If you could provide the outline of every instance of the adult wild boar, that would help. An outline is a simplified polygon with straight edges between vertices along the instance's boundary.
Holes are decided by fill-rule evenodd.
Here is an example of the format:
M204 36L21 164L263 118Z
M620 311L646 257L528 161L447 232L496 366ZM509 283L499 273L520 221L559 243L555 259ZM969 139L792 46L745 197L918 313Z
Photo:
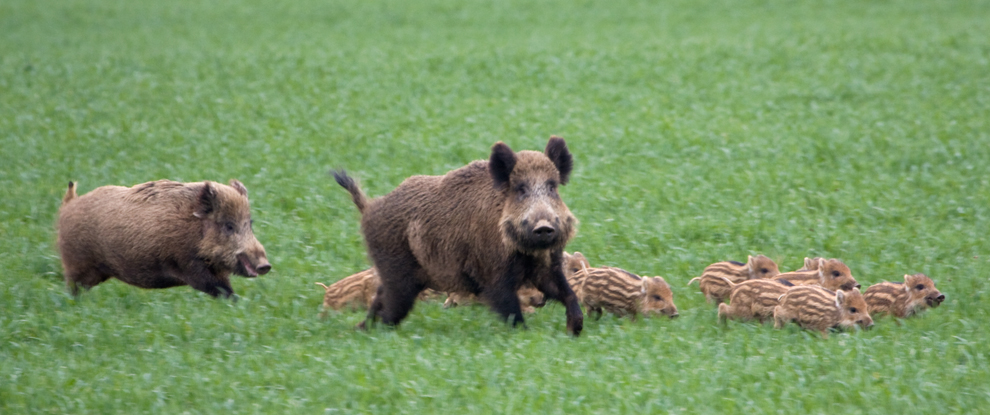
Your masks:
M351 193L354 203L362 214L361 225L370 258L379 272L382 284L361 327L372 324L379 318L388 325L396 325L407 315L420 291L430 288L440 291L469 293L481 296L497 313L514 324L524 324L517 291L525 283L530 282L548 297L566 304L567 330L578 336L583 326L583 317L577 298L565 278L562 265L564 247L576 231L576 220L558 194L558 186L567 184L572 168L572 157L563 138L551 137L543 153L532 151L513 152L508 145L498 141L493 147L488 161L476 161L441 176L414 176L407 179L389 194L369 201L354 180L342 171L333 172L336 181Z
M229 280L230 273L251 277L267 273L271 268L264 248L254 237L246 187L237 180L231 180L229 186L213 182L187 183L159 180L130 187L102 186L83 196L77 196L74 182L70 182L59 213L57 242L65 271L66 284L73 294L78 294L80 287L88 289L113 277L142 288L164 288L187 285L211 295L228 297L234 293Z

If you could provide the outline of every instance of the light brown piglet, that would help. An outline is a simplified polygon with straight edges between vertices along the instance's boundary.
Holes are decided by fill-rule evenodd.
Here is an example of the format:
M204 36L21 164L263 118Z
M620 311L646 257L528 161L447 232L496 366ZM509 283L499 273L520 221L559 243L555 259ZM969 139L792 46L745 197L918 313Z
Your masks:
M777 264L768 257L761 255L748 257L747 263L732 261L725 261L712 264L705 268L702 275L689 281L688 286L697 280L701 291L705 296L707 301L711 303L720 304L730 297L732 289L731 283L740 283L747 280L754 279L772 278L780 274Z
M780 299L780 305L775 307L774 312L775 328L780 329L788 322L794 321L803 328L821 331L823 338L828 338L828 329L851 327L858 324L864 328L869 328L873 325L873 321L868 312L868 307L860 292L856 290L848 291L831 291L814 285L791 287Z
M869 287L863 295L868 305L870 314L889 314L899 318L911 317L928 307L937 307L945 300L945 296L935 287L934 281L924 274L904 275L904 282L882 282Z
M346 307L353 309L365 309L370 306L379 285L380 281L373 267L344 278L328 286L318 282L316 284L325 288L325 294L320 317L325 318L329 309L340 310Z
M743 321L757 319L761 324L766 320L772 317L774 308L779 304L779 298L789 290L794 285L785 280L769 279L757 279L746 281L733 285L728 304L723 303L718 306L718 321L724 323L726 319L743 320Z
M670 287L662 277L642 277L618 268L606 267L585 269L579 272L586 274L579 290L583 293L581 301L589 314L597 313L599 319L602 315L603 309L618 316L630 315L634 321L638 314L649 315L663 314L673 319L679 315L673 300L673 294Z
M829 290L839 290L848 291L860 288L860 285L852 275L850 269L841 261L837 259L831 259L827 260L819 258L818 265L815 269L804 271L796 271L780 274L773 278L786 280L795 285L817 285Z

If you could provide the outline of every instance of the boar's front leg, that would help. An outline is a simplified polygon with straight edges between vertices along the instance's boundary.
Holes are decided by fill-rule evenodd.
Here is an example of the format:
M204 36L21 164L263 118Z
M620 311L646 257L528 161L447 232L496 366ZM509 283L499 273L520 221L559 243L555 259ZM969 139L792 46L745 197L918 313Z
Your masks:
M537 288L547 297L559 301L564 304L566 308L567 330L575 336L579 336L583 328L583 316L578 299L568 283L563 271L563 259L562 250L551 253L551 264L549 277L536 278Z
M516 289L518 278L524 274L526 269L524 261L518 253L510 260L501 277L490 286L483 288L482 295L488 299L492 309L500 314L504 320L508 321L511 319L513 326L520 325L525 326L520 304Z
M186 282L193 288L206 293L216 298L221 296L225 298L229 298L235 293L228 278L215 275L204 263L197 261L189 270L185 270L184 275L175 275L176 278Z

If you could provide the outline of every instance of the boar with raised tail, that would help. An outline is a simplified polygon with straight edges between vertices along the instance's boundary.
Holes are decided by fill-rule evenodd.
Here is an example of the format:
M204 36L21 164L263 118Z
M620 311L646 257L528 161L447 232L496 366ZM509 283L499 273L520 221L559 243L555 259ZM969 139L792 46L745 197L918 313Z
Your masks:
M711 303L720 304L730 297L732 289L732 284L737 284L750 279L757 279L772 278L780 274L778 266L774 261L764 255L748 256L747 263L732 261L725 261L712 264L705 268L701 276L694 278L688 282L688 286L695 281L699 281L699 286L707 301Z
M889 314L899 318L906 318L914 315L928 307L937 307L945 300L945 296L936 288L933 280L924 274L904 275L904 282L884 282L870 286L864 293L864 297L868 305L870 314Z
M524 323L517 291L525 283L531 283L549 298L566 304L567 330L577 336L583 327L583 317L577 298L568 284L563 271L563 249L576 231L577 221L559 196L558 187L567 184L572 168L572 157L563 139L552 136L543 152L528 151L514 152L501 141L493 146L488 161L476 161L441 176L412 176L386 196L368 200L354 180L341 171L334 172L335 180L348 191L361 214L361 225L369 255L383 283L368 312L368 318L358 327L365 327L380 318L386 325L396 325L407 316L419 292L425 289L478 295L505 319L518 326Z
M802 271L796 271L780 274L773 278L785 280L795 285L817 285L829 290L841 290L845 291L858 290L861 286L852 275L850 269L841 261L837 259L831 259L817 258L817 265L814 269Z
M234 294L229 278L231 273L252 278L271 270L264 248L254 236L246 187L237 180L231 180L229 186L213 182L182 183L160 179L130 187L104 186L77 197L75 184L70 182L59 213L57 242L64 268L66 284L73 294L78 294L80 288L88 289L114 277L129 284L144 288L164 288L187 285L211 295L228 297Z
M775 328L780 329L788 322L794 321L803 328L820 331L824 339L828 337L828 330L834 328L845 328L857 325L867 329L873 326L873 321L868 312L868 307L862 295L858 290L846 291L839 290L834 292L815 285L792 287L779 299L780 305L775 307L774 312Z
M599 319L602 315L604 310L621 317L629 314L634 321L639 314L648 316L662 314L674 319L679 316L678 312L673 300L673 294L670 287L662 277L642 277L619 268L609 267L589 268L579 271L584 274L579 290L582 294L581 301L587 309L588 315L597 314Z

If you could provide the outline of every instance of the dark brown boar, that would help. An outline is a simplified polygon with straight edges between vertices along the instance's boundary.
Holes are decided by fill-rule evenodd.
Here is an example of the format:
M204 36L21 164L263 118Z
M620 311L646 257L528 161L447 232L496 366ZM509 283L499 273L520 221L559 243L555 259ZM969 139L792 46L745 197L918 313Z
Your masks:
M884 282L870 286L864 293L864 297L868 305L870 314L889 314L899 318L906 318L914 315L928 307L937 307L945 300L945 296L936 288L933 280L924 274L904 275L904 282Z
M841 290L845 291L858 290L860 286L852 275L850 269L841 261L837 259L830 259L818 258L818 265L815 269L803 271L795 271L777 275L774 279L781 279L786 280L795 285L818 285L829 290Z
M816 285L804 285L790 288L779 300L780 304L774 310L775 328L780 329L788 322L794 321L803 328L821 331L823 338L828 338L828 329L852 327L857 324L864 328L871 328L874 323L868 312L868 307L862 295L858 290L845 291L831 291Z
M229 297L234 293L229 280L230 273L252 278L271 270L264 247L254 237L246 187L237 180L231 180L229 186L213 182L187 183L159 180L130 187L102 186L83 196L76 196L75 184L70 182L59 213L57 242L65 271L66 284L73 294L78 294L79 287L88 289L112 277L141 288L164 288L187 285L211 295Z
M720 304L729 298L732 288L731 282L737 284L750 279L772 278L780 274L778 266L774 261L764 255L748 256L747 263L732 261L725 261L712 264L704 269L702 275L689 281L688 286L695 281L699 281L699 288L705 296L707 301L711 303Z
M543 153L531 151L514 152L503 142L494 144L488 161L477 161L441 176L412 176L386 196L369 200L353 180L342 171L334 172L336 182L349 191L362 216L361 225L370 258L378 271L383 284L360 328L372 324L379 318L387 325L396 325L407 315L420 291L429 288L447 292L469 293L478 295L505 319L515 324L525 324L516 291L528 281L549 298L565 303L568 331L578 336L583 326L583 316L577 299L567 282L563 270L563 249L575 232L577 221L559 196L557 187L567 183L572 169L572 157L563 138L551 137Z

